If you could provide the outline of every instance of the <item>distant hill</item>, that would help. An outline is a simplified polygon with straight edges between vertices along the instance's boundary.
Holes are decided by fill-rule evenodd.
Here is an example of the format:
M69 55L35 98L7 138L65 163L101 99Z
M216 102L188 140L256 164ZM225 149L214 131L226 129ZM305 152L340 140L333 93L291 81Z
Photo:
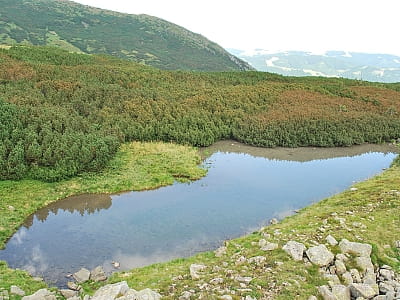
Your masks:
M181 27L161 19L146 15L130 15L94 8L64 0L0 0L0 44L7 45L21 44L44 45L50 45L60 47L69 51L88 53L103 53L147 64L162 69L177 69L210 71L247 70L252 69L249 65L226 51L222 47L200 35L189 31Z
M321 55L313 54L308 52L294 51L280 52L274 53L259 49L251 52L247 52L239 50L231 49L231 53L248 62L258 70L263 71L272 72L284 75L295 76L309 76L340 77L379 82L400 82L400 57L392 55L382 54L373 54L338 51L329 51Z

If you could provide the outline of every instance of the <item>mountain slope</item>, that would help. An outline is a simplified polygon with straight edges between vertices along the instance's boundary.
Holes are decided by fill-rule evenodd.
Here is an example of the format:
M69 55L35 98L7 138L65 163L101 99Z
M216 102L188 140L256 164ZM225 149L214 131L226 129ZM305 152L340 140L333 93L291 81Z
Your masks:
M210 71L235 70L247 70L252 69L249 65L227 52L223 48L200 35L191 32L181 27L158 18L146 15L131 15L98 9L63 0L0 0L0 44L12 45L17 43L39 45L51 45L60 47L72 52L97 53L103 53L148 64L163 69L205 70Z
M379 82L400 82L400 57L392 55L382 54L372 54L352 52L336 51L329 51L321 55L313 54L308 52L294 51L278 52L274 53L261 50L257 50L251 53L247 53L239 50L230 50L230 52L248 62L258 70L270 72L291 76L311 76L340 77Z

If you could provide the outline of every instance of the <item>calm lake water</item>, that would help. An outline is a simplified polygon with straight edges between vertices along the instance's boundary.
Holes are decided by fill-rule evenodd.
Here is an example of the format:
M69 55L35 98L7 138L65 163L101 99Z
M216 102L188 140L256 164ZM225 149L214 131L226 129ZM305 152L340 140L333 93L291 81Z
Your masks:
M346 189L355 182L368 178L388 167L396 156L394 147L387 146L367 145L345 148L303 148L289 149L285 148L267 149L251 147L231 141L224 141L202 150L205 159L204 164L209 170L207 176L197 181L185 184L179 183L152 191L132 192L116 195L86 195L64 199L40 210L30 217L8 242L5 249L0 251L0 260L6 260L11 267L25 269L35 275L44 277L47 282L62 287L68 280L65 275L78 271L81 267L92 268L101 264L109 273L112 269L111 261L119 261L123 270L181 257L189 256L195 253L216 248L226 239L234 238L258 229L274 217L279 219L292 214L296 210Z

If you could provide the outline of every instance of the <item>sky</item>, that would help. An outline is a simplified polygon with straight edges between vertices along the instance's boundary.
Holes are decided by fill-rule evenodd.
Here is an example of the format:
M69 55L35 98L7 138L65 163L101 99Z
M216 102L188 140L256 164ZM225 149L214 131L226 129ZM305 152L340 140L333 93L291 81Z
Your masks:
M179 25L202 35L226 48L231 48L243 50L262 49L273 51L282 51L295 50L322 53L327 50L337 50L372 53L380 53L400 55L400 44L398 37L400 26L400 0L394 0L246 0L203 0L199 1L177 0L74 0L80 3L96 7L132 14L146 14L158 17Z

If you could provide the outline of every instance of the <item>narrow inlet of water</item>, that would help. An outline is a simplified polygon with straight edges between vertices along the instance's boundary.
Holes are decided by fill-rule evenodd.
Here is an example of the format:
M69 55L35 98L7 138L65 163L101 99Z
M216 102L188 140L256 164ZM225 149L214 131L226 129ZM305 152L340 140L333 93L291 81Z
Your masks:
M192 255L198 252L217 248L226 239L237 237L258 229L274 217L281 218L293 214L294 210L301 208L346 189L354 183L371 177L389 166L395 157L395 148L387 146L367 145L344 148L282 148L268 149L252 147L231 141L225 141L201 150L205 158L203 165L209 169L207 176L197 181L184 184L180 183L150 191L125 193L118 195L86 195L64 199L40 210L30 217L8 242L5 249L0 251L0 259L8 262L10 267L24 269L36 276L42 276L48 283L63 287L68 280L67 274L78 271L82 267L93 268L101 264L109 273L113 270L110 262L118 260L123 270Z

